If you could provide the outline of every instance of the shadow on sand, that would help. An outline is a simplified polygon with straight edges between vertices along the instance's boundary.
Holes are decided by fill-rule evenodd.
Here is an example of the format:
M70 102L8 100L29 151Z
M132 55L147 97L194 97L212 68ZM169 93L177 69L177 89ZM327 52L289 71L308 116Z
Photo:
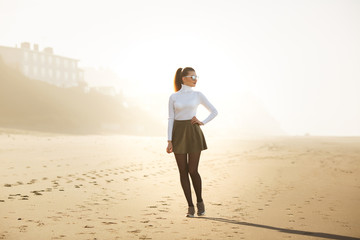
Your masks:
M329 239L346 240L360 240L360 238L358 238L346 236L332 234L319 232L314 232L297 230L282 228L265 225L251 223L239 221L228 219L223 218L207 217L201 217L200 219L215 221L234 224L248 226L262 228L279 231L279 232L293 234L308 236L315 237L325 238Z

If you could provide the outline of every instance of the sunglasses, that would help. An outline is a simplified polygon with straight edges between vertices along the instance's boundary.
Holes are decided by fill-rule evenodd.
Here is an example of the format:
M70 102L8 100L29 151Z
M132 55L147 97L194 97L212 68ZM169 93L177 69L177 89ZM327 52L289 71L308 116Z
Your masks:
M199 76L193 75L191 76L183 76L186 77L191 77L193 80L198 79L199 79Z

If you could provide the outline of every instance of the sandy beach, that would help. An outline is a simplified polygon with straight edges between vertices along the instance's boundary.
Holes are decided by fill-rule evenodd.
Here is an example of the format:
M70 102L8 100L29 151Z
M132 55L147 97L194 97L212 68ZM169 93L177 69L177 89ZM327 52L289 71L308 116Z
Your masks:
M199 170L203 181L203 196L206 207L205 217L186 218L186 202L180 185L177 167L173 155L165 153L166 139L158 137L145 137L93 135L82 136L70 135L58 135L11 131L2 129L0 136L0 239L175 239L360 239L360 137L281 137L241 139L207 138L209 149L202 153Z

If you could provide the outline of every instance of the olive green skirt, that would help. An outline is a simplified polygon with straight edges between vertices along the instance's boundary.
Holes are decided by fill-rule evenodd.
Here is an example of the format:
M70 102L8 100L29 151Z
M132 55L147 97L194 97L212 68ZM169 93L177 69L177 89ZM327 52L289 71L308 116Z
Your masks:
M208 148L202 130L198 124L191 124L191 120L175 120L174 123L172 135L173 152L179 154L199 152Z

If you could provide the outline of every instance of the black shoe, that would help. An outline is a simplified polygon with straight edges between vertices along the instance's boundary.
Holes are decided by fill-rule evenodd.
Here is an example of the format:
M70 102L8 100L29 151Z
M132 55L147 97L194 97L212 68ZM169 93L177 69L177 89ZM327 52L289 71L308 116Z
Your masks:
M188 212L186 216L187 217L194 217L195 211L195 210L194 206L190 206L189 208L188 206Z
M202 202L198 202L197 205L198 212L197 213L198 216L202 216L205 215L205 208L203 200Z

